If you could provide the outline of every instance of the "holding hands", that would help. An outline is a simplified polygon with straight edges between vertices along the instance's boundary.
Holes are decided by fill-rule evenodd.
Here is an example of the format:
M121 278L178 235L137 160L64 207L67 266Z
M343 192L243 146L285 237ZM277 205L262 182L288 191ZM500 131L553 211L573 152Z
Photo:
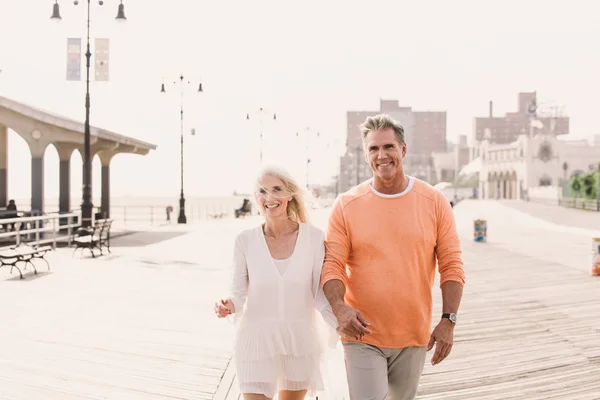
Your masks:
M231 300L230 299L226 299L224 300L220 300L220 302L215 302L214 309L214 311L218 318L224 318L231 314L235 312L235 308Z
M334 309L334 313L338 321L339 326L338 326L337 330L340 336L361 340L365 334L369 334L372 332L366 327L370 325L362 316L359 311L345 304L342 304Z

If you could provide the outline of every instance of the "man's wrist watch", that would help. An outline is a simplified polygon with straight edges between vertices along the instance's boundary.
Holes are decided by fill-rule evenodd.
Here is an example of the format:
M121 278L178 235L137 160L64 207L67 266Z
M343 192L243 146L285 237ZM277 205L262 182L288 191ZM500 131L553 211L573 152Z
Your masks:
M441 318L444 318L449 319L452 324L456 324L457 320L457 315L454 313L444 313Z

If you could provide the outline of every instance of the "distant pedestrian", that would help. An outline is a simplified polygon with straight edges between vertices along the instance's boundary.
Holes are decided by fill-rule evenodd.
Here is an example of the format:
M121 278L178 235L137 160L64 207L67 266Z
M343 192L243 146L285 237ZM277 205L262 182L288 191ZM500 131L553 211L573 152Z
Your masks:
M18 217L17 208L15 201L11 199L8 204L6 208L7 213L6 211L4 218L16 218ZM11 223L9 224L5 224L4 227L6 231L8 231L10 226L10 231L14 231L15 227L15 223Z
M166 219L168 223L171 223L171 214L173 211L173 207L169 205L169 206L166 207Z

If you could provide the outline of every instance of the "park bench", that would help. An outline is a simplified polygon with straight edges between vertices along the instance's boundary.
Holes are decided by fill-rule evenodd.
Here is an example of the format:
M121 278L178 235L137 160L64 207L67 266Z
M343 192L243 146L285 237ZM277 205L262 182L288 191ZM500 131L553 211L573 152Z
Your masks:
M93 250L97 248L100 252L100 255L103 255L103 248L107 249L109 253L111 252L110 247L110 231L112 223L112 220L108 219L102 219L100 220L96 220L92 228L86 229L82 229L83 232L80 231L80 236L73 239L73 244L75 247L73 254L80 248L83 254L84 249L88 249L92 255L92 257L97 257Z
M10 272L12 274L13 267L17 269L20 275L20 279L23 279L23 274L18 264L24 264L24 270L29 263L34 268L34 274L37 274L37 270L33 261L37 259L44 261L50 271L50 266L48 262L45 258L47 252L53 249L52 246L34 246L24 243L20 243L19 245L0 248L0 269L4 266L11 267Z

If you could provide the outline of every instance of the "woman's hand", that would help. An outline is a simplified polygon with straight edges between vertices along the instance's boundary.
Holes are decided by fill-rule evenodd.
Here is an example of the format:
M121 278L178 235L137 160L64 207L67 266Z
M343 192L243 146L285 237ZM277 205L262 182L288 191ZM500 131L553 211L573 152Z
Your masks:
M230 299L225 299L227 300L220 300L220 303L218 302L215 303L214 310L218 318L224 318L226 317L234 312L234 306Z

